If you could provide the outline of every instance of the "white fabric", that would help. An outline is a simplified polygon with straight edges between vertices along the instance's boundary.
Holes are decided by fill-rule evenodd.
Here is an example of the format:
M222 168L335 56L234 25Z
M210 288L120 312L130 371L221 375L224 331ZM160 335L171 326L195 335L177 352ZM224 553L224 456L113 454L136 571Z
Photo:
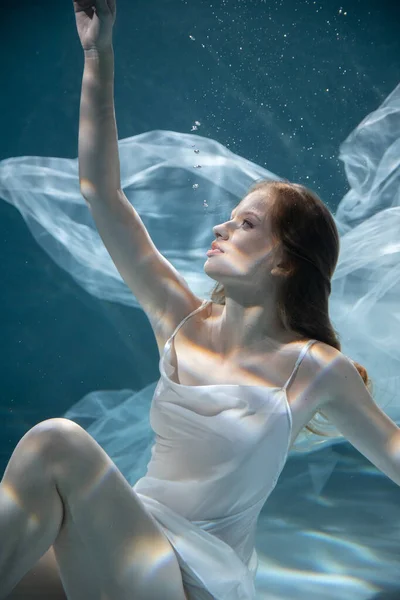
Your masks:
M343 160L350 188L338 207L335 217L341 236L340 258L333 278L330 311L334 325L341 336L343 352L366 366L374 384L374 397L392 419L400 422L399 378L400 374L400 240L400 85L377 110L366 117L341 146L339 156ZM259 166L234 154L217 142L196 135L165 131L151 131L119 142L122 183L123 189L141 216L155 244L166 258L181 272L197 295L206 297L213 284L203 272L205 252L213 238L212 227L226 217L255 180L279 177ZM121 279L102 243L79 189L77 160L46 157L17 157L0 162L0 196L18 209L38 244L90 294L130 306L138 306L136 300ZM145 472L155 438L148 419L150 405L157 383L154 383L135 393L130 390L92 392L71 408L65 416L82 423L111 456L133 486ZM295 448L308 452L338 440L299 437ZM321 482L325 482L334 466L328 464L317 472ZM278 409L284 405L274 396ZM164 512L165 527L170 516ZM246 448L246 435L240 440ZM202 535L200 526L194 534ZM252 402L258 396L253 391Z
M333 324L341 336L342 352L365 365L374 383L374 398L394 420L400 421L400 403L398 393L400 373L400 315L398 305L400 290L400 146L400 84L376 111L367 116L341 146L339 155L344 163L350 189L339 204L335 217L341 236L341 252L333 279L330 309ZM196 135L165 131L152 131L119 141L122 186L128 198L133 202L161 253L179 270L199 297L206 297L213 285L203 271L205 252L213 238L212 227L226 217L256 179L279 178L271 172L233 153L217 142ZM0 161L0 195L20 211L36 240L62 268L69 272L82 287L95 296L133 306L139 305L120 277L98 234L89 211L79 191L78 160L47 157L18 157ZM132 464L130 429L120 431L118 440L114 439L115 419L124 424L129 413L143 436L138 442L140 449L145 445L148 453L152 434L148 427L147 411L156 383L134 393L128 390L92 393L74 407L70 417L93 422L91 432L115 458L128 467L127 478L136 477L143 464ZM297 450L309 451L338 440L316 436L299 436L295 446Z
M150 422L156 436L146 475L135 484L134 488L148 509L162 526L176 552L191 600L200 600L206 589L215 600L249 600L255 598L254 578L256 574L257 564L254 542L258 516L266 500L274 488L286 461L292 428L292 417L286 394L287 384L291 381L313 340L305 344L284 388L267 388L263 386L220 385L186 386L176 382L176 369L172 362L171 346L177 331L189 318L203 309L209 301L204 301L200 307L182 321L166 344L159 363L161 376L151 404Z

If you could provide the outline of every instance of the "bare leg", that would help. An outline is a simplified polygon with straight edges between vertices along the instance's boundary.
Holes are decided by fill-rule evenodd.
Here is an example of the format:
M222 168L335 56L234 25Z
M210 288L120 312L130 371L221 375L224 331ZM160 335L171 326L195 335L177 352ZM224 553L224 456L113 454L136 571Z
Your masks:
M60 578L58 566L55 556L53 547L51 547L43 556L40 560L22 579L7 598L7 600L68 600L66 595Z
M51 419L36 426L27 433L18 444L11 458L0 486L0 598L4 598L50 547L54 546L62 581L69 600L148 600L156 598L167 600L183 600L185 596L180 570L174 551L162 530L145 508L131 487L104 451L81 427L66 419Z
M44 435L45 431L41 432L40 425L28 432L19 442L7 466L0 488L0 599L9 593L31 566L35 564L57 537L63 520L63 504L53 478L46 456L50 450L49 443L49 436Z

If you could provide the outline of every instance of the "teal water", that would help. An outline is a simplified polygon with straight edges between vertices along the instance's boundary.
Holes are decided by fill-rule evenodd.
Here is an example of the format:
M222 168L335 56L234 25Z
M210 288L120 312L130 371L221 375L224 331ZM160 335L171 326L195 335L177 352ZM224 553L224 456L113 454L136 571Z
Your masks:
M252 2L184 2L132 3L121 0L115 35L116 67L116 109L120 139L159 128L189 133L195 119L201 122L201 135L218 141L234 152L285 177L313 186L333 211L349 186L337 154L340 144L367 114L377 108L398 83L400 47L398 36L399 9L390 2L353 2L347 7L338 3ZM140 389L158 378L158 354L151 330L141 311L90 296L37 245L16 209L1 201L0 214L2 332L0 450L2 471L19 438L39 420L61 415L86 394L97 389ZM399 497L398 487L369 467L369 463L347 444L321 451L317 463L334 465L324 495L309 507L310 481L302 457L293 457L269 503L258 541L264 560L260 567L260 598L399 598L393 564L400 547L392 537ZM75 157L77 153L78 116L82 58L69 1L53 7L49 2L23 3L3 9L0 27L3 49L1 63L3 90L0 99L0 159L27 155ZM290 538L297 551L290 555L283 532ZM334 531L350 533L345 543Z

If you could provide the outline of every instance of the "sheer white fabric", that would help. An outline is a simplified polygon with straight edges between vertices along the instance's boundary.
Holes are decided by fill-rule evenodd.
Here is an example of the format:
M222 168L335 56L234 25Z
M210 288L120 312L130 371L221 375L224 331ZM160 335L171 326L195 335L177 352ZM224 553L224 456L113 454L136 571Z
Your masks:
M367 116L342 144L339 156L344 163L350 188L340 203L335 216L341 238L340 258L333 278L330 308L333 324L341 335L342 352L365 365L374 383L374 397L392 419L400 422L399 376L400 370L400 240L400 86L398 86L376 111ZM217 142L197 135L165 131L152 131L119 141L122 187L141 216L155 244L166 258L180 271L197 295L207 297L214 283L204 273L205 252L213 238L212 227L226 217L255 180L269 178L280 179L277 175L233 153ZM97 297L131 306L139 305L120 277L99 237L89 211L79 191L77 159L65 159L50 157L16 157L0 162L0 196L19 210L39 245L89 293ZM129 390L92 392L69 410L66 416L83 424L107 451L133 485L144 472L150 455L153 437L148 418L150 403L156 386L156 382L135 393ZM309 451L337 440L313 436L309 439L300 436L296 445L297 449ZM133 464L131 456L141 457Z

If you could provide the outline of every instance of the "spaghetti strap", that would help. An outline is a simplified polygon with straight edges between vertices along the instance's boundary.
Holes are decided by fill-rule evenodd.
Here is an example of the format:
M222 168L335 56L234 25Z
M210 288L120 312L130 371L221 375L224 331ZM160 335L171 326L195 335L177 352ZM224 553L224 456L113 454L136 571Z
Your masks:
M302 349L299 356L297 360L294 368L289 378L283 388L285 390L287 389L294 377L302 361L308 350L317 340L309 340Z
M189 318L195 315L196 313L201 311L207 303L211 302L211 300L203 300L202 304L196 309L184 318L178 325L173 333L169 339L169 341L172 341L176 334L179 330Z

